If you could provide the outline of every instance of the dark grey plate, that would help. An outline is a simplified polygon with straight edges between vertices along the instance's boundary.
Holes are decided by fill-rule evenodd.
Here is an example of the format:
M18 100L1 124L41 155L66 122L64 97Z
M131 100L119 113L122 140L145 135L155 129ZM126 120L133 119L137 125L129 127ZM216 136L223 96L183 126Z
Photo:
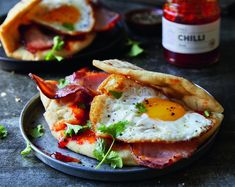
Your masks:
M105 181L117 181L140 180L147 179L156 177L170 173L176 171L185 167L192 163L201 156L209 149L213 142L215 138L218 131L204 144L195 152L193 156L187 159L184 159L171 166L161 170L157 169L153 169L142 167L124 167L121 169L113 169L108 166L104 164L97 171L94 167L97 165L97 161L93 159L73 152L67 149L62 149L57 147L57 141L51 134L47 124L43 117L44 109L38 94L31 99L26 105L23 110L20 117L20 129L23 136L25 140L30 142L34 153L41 161L55 169L65 173L71 175L84 178ZM42 124L45 129L45 134L41 138L33 139L30 138L27 133L29 128L31 128L39 124ZM82 164L69 162L67 163L57 160L48 155L55 152L59 152L66 155L76 158L82 161Z

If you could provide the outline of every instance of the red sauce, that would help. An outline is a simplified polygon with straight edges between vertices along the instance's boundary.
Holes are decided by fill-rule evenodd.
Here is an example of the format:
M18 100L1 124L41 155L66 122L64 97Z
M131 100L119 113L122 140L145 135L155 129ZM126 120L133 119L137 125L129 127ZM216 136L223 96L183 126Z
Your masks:
M96 136L94 132L90 130L87 130L82 133L73 137L72 139L77 141L77 143L81 145L86 142L89 142L90 144L95 143L96 139Z
M86 108L81 108L77 105L79 104L74 104L69 107L71 108L75 118L77 119L77 124L81 125L85 124L88 119L89 115L89 111L87 111L87 107L85 104Z
M65 155L62 154L58 152L56 152L49 155L51 156L51 157L64 162L75 162L80 163L82 162L78 159Z
M87 131L82 132L77 135L74 135L71 137L62 138L58 143L58 147L61 148L65 148L70 141L75 141L79 144L81 145L85 143L86 142L90 143L91 144L96 142L96 136L94 132L90 130L85 130Z
M217 0L172 0L168 0L164 7L164 18L169 21L181 24L188 25L200 25L212 23L220 18L220 10L219 5ZM196 53L191 54L181 53L174 52L164 48L164 56L167 61L172 64L183 67L200 67L217 62L219 58L219 51L218 47L213 50L208 52L200 53L196 54Z
M62 138L58 143L58 147L61 148L65 148L71 139L72 138Z

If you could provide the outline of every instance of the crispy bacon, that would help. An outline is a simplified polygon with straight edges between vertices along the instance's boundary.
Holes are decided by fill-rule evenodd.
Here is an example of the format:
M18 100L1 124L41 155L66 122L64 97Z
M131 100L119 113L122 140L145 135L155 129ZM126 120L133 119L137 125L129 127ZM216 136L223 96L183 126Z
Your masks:
M102 7L102 5L96 5L98 4L94 5L94 13L96 21L95 23L94 30L98 32L105 31L112 29L117 23L120 19L120 15L118 13L114 12Z
M39 77L35 75L30 73L29 75L36 83L40 89L43 93L45 95L49 98L52 99L58 99L66 97L70 95L78 93L78 92L84 94L89 97L93 97L94 96L92 92L89 90L85 88L80 85L76 84L70 84L61 89L60 90L54 82L46 81Z
M46 26L42 26L39 24L30 24L32 25L22 26L21 29L21 34L23 37L22 39L25 47L29 52L34 53L45 50L51 49L53 45L53 35L59 35L63 38L65 42L65 46L64 47L69 50L69 45L71 41L81 41L85 39L86 37L86 33L81 33L76 36L63 35L60 31L55 31L49 30ZM109 30L113 28L117 23L120 19L120 15L117 13L109 10L105 8L101 5L92 3L94 8L94 17L96 21L94 26L93 31L100 32ZM48 32L44 32L45 29Z
M53 45L53 41L52 37L49 36L43 33L39 27L35 25L30 25L32 26L25 26L23 30L23 39L26 49L31 52L34 53L38 51L46 50L51 48Z
M98 86L108 77L108 74L103 72L98 72L100 73L94 72L92 72L87 69L88 68L84 68L76 72L74 72L70 77L69 75L68 80L72 83L78 84L83 86L91 90L97 90Z
M195 150L196 150L198 146L197 142L190 141L190 142L169 143L141 143L129 144L131 145L131 149L134 157L139 164L145 166L152 168L161 169L165 167L169 166L181 159L190 157Z
M83 101L89 103L91 102L93 98L96 94L96 90L97 88L101 83L108 75L109 74L91 72L86 69L81 69L70 76L66 79L70 82L66 87L59 89L57 85L58 83L55 81L46 81L39 77L33 74L29 74L29 75L36 83L45 96L46 95L49 99L58 99L65 98L69 96L73 98L73 99L77 101L76 97L77 98L81 99L78 101Z

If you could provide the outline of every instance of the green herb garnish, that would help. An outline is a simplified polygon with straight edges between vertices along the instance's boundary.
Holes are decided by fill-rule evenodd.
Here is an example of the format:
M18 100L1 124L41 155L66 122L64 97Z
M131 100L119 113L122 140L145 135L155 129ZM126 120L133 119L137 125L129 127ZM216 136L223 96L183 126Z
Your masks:
M32 149L30 144L27 140L26 144L26 148L22 151L21 150L21 155L25 156L30 154Z
M92 124L90 120L87 120L86 126L90 129L92 128Z
M83 126L79 125L75 125L67 123L66 122L67 128L65 131L65 137L72 137L72 135L77 135L78 133L88 129L90 128L86 125Z
M70 82L66 79L61 79L57 82L60 83L56 86L60 89L61 89L68 85L69 83Z
M210 115L211 114L207 111L204 111L204 115L205 117L209 117Z
M108 126L107 126L103 124L102 123L98 129L100 132L110 135L114 138L115 138L121 134L125 129L126 125L130 123L127 121L119 121L119 122L112 124Z
M143 103L137 103L135 106L135 107L137 110L137 114L140 115L148 111L147 110L147 109Z
M125 129L126 125L130 123L127 121L122 121L115 123L108 126L102 125L98 128L99 132L100 130L101 132L109 135L112 136L112 142L108 150L106 152L106 146L104 140L100 139L97 140L96 147L93 153L94 155L100 162L96 167L97 170L103 163L111 164L111 167L115 168L117 167L122 169L123 163L122 159L117 152L111 150L115 142L115 138L121 134Z
M75 29L73 24L69 23L63 23L63 25L62 26L68 30L70 31L74 31Z
M0 139L3 139L7 137L8 133L6 128L2 125L0 125Z
M56 55L56 52L61 50L62 49L64 45L64 41L62 40L60 36L55 36L53 39L53 46L51 50L46 54L45 59L47 61L53 60L57 59L55 60L59 61L63 60L63 57Z
M114 142L112 142L111 147L110 145L108 152L106 149L106 144L104 140L99 138L100 139L97 139L95 150L94 149L93 154L97 160L101 161L96 167L96 169L98 169L102 163L110 164L112 168L117 168L115 167L121 168L123 167L123 163L122 159L117 152L113 151L111 151L112 145L113 147ZM105 161L102 161L103 160Z
M35 138L39 138L39 137L43 136L44 132L44 129L42 125L40 124L38 125L36 125L38 126L29 130L29 135L30 133L31 137Z
M117 99L121 98L121 97L123 93L121 92L120 92L109 90L109 92L113 97Z
M133 57L135 57L143 53L144 51L144 49L140 47L140 42L129 39L128 40L127 45L130 46L130 50L128 54L128 56Z

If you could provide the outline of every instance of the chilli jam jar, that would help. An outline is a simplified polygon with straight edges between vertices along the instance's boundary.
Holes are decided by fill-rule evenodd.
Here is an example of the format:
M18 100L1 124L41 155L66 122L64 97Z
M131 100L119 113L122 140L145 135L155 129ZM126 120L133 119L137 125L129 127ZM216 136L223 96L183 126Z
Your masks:
M167 61L172 64L183 67L197 68L212 64L218 61L219 57L219 46L220 38L219 40L220 30L220 8L219 4L217 0L169 0L164 4L163 17L163 38L162 42L164 49L164 56Z

